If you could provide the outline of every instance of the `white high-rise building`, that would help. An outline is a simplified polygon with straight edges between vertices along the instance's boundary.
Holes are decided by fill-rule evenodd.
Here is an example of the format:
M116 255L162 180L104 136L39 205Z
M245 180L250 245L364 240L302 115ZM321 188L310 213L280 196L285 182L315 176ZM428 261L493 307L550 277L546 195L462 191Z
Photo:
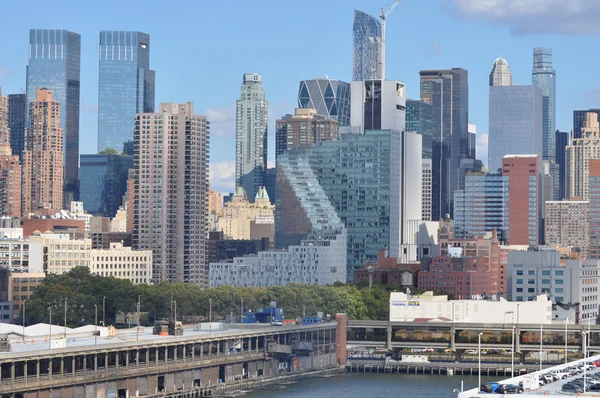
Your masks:
M254 73L246 73L243 78L240 99L236 101L236 187L240 186L244 188L250 200L253 201L260 187L264 186L264 175L267 169L267 136L268 114L268 105L261 75Z
M512 86L512 76L509 69L507 61L503 58L499 58L495 60L493 68L490 74L490 79L489 86Z
M565 173L566 181L566 190L567 198L579 197L585 200L590 200L589 183L589 163L591 159L600 159L600 125L597 114L593 112L586 113L586 118L581 129L581 138L572 139L570 145L566 147L566 169Z
M351 132L363 134L365 130L395 130L401 132L405 130L406 120L406 87L404 83L390 80L366 80L351 82Z

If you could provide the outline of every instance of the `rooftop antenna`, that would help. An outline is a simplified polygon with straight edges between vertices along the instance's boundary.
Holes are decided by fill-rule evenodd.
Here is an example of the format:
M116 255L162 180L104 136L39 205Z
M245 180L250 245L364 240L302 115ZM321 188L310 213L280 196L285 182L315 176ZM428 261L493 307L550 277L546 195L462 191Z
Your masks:
M386 59L385 55L386 51L386 22L387 18L392 11L397 7L401 0L395 0L391 7L386 11L381 7L381 13L380 17L382 21L382 27L381 50L381 79L385 81L385 73Z

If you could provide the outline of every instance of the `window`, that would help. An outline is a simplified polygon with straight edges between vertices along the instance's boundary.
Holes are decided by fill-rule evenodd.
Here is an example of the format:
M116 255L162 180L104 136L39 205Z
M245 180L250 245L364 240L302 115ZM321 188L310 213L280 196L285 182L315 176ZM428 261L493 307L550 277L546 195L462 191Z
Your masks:
M516 291L518 293L522 293L523 292L523 288L517 288Z
M521 302L523 301L523 296L517 296L516 299L516 301Z
M528 279L528 284L535 284L535 279Z
M563 288L555 288L555 293L563 293Z
M528 288L528 293L535 293L535 288Z
M555 271L555 275L558 276L562 276L564 275L564 271L560 270L556 270L558 271Z
M560 285L564 284L564 280L560 279L556 279L558 280L555 280L555 284L560 284Z
M535 274L535 270L528 270L528 275L530 276L534 276Z
M516 284L523 284L523 279L516 279Z
M542 279L541 283L544 284L550 284L550 279Z
M516 275L521 276L523 275L523 270L517 270L516 273Z
M546 271L541 271L542 276L550 276L550 271L548 270L544 270Z
M564 302L564 297L562 297L556 296L555 299L556 302L562 302L560 303Z

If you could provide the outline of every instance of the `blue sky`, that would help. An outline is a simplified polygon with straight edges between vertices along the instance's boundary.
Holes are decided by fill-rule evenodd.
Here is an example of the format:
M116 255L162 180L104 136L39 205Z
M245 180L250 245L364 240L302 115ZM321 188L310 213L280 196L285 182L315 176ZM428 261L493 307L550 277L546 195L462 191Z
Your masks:
M243 72L262 73L270 106L271 127L275 119L294 110L299 80L324 76L349 81L351 77L352 53L352 21L354 8L377 15L379 8L391 6L391 0L321 0L285 1L269 0L235 1L183 0L175 2L159 2L155 0L109 0L97 1L65 0L45 1L3 1L2 18L3 37L0 41L0 83L4 95L24 90L29 28L48 28L67 29L82 34L81 105L81 153L96 152L97 124L98 41L100 30L138 30L151 34L151 67L156 70L156 102L195 102L196 113L208 116L211 121L211 181L214 187L223 191L231 188L233 182L235 121L234 103L238 96ZM598 44L600 0L403 0L388 20L387 47L387 78L406 82L409 98L418 98L419 69L462 67L469 71L470 97L470 120L478 126L479 149L478 157L487 162L488 75L496 57L503 56L508 60L515 84L531 84L532 48L542 46L554 48L554 66L557 71L557 127L562 130L572 129L572 110L600 106L600 74L594 72L599 63ZM274 159L274 129L270 129L270 159Z

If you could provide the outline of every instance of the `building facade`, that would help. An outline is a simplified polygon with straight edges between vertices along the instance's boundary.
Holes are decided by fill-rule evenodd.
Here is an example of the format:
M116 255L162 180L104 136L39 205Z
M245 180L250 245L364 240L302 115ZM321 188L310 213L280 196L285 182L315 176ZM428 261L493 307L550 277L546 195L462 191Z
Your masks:
M209 190L208 199L208 214L215 214L220 217L224 216L223 215L223 195L215 190Z
M490 274L487 269L488 266L486 257L457 257L437 256L439 257L426 258L422 260L422 267L418 274L417 284L417 288L421 290L435 290L449 293L460 299L467 299L477 295L496 293L491 291L490 282Z
M542 91L534 86L490 86L489 91L489 158L488 164L490 172L496 172L502 168L502 160L505 155L512 154L536 154L541 157L543 151L542 118Z
M584 138L583 137L581 130L584 126L584 124L588 118L587 113L596 113L598 117L597 116L597 120L600 120L600 109L593 108L588 110L573 110L573 126L572 135L573 133L572 139Z
M25 272L23 273L17 272L15 273L11 273L9 277L9 299L11 303L11 318L14 320L22 317L22 309L24 304L31 296L37 287L42 284L46 275L47 274L39 272L33 273Z
M588 258L593 259L600 259L600 159L590 159L589 164L589 207L588 211L589 217L589 231L588 254Z
M27 217L30 213L42 210L48 210L57 212L63 209L64 167L64 132L61 126L61 103L55 99L51 91L44 89L38 89L36 99L30 102L29 117L29 123L30 127L26 129L22 171L22 214Z
M432 163L431 159L422 159L422 214L421 221L432 221L432 214L431 210L432 206Z
M562 132L557 130L555 139L556 145L556 155L555 157L556 163L559 168L559 200L569 199L566 197L566 171L567 167L566 160L566 149L570 142L570 132Z
M433 117L433 108L431 104L418 100L412 100L408 99L406 102L406 131L419 133L422 137L422 155L423 159L432 159L432 148L433 136L435 128Z
M364 134L365 130L395 130L400 132L405 131L406 115L406 87L404 83L388 80L367 80L363 81L353 81L351 84L351 126L352 133Z
M300 146L313 145L315 142L337 140L339 133L339 127L337 121L318 115L315 109L304 108L296 109L294 115L286 115L281 119L276 121L276 158L289 149Z
M350 104L351 100L350 93L350 83L327 78L319 79L305 80L300 82L298 94L298 107L305 109L315 109L317 114L337 121L340 127L345 127L350 126Z
M60 104L59 126L63 132L63 167L64 199L59 203L68 205L71 200L78 200L79 131L80 107L80 67L81 39L79 34L63 30L31 29L29 44L29 64L27 68L27 109L31 109L31 103L38 100L38 89L45 88L53 94L54 101ZM27 126L30 130L35 128L29 115L27 119Z
M583 258L587 257L589 237L589 223L588 214L589 202L576 200L548 201L545 204L545 221L544 225L545 231L545 245L564 247L570 247Z
M27 98L26 94L8 94L8 122L11 133L10 139L10 143L13 155L18 155L21 159L24 148L26 121L28 111L27 104Z
M259 189L253 201L250 202L243 188L238 186L230 202L227 202L223 208L223 216L219 217L218 226L218 230L223 231L224 235L226 239L241 240L246 240L251 239L252 233L252 222L261 217L273 217L275 214L275 206L271 204L270 198L263 187Z
M134 190L135 203L134 210L133 245L136 250L153 250L153 282L164 281L176 281L194 283L207 287L208 277L206 267L206 222L208 199L208 160L209 124L205 117L196 115L192 103L182 104L162 103L159 113L138 114L136 118L134 168L136 178Z
M494 65L490 74L489 86L512 86L512 77L511 73L509 69L508 62L503 58L499 58L495 60Z
M18 155L13 155L10 144L11 142L11 133L9 121L9 98L2 95L0 86L0 216L7 217L21 217L21 180L22 174L20 161Z
M243 187L252 201L260 187L264 186L264 175L267 169L268 137L268 105L261 75L254 73L248 73L244 75L240 98L236 103L236 187Z
M381 46L382 30L381 23L378 18L355 9L354 12L353 35L353 66L352 81L361 81L382 78L381 52L382 50Z
M146 33L130 31L101 31L100 36L99 62L98 113L98 152L110 148L121 152L125 143L133 140L133 134L136 114L141 113L151 113L155 111L155 71L150 69L150 36Z
M572 139L570 144L566 148L566 157L565 161L566 165L565 175L566 179L566 194L568 198L577 197L583 198L583 200L589 200L589 189L590 161L593 159L600 159L600 124L596 113L588 113L585 121L580 131L581 138Z
M232 260L236 257L242 257L248 255L255 255L261 251L269 250L269 239L265 238L258 240L237 240L225 239L222 231L215 231L213 232L209 232L209 239L207 242L208 249L207 253L208 263L222 262L228 260Z
M542 124L543 146L543 160L554 162L555 150L556 110L556 73L552 66L552 49L548 48L535 48L533 51L533 61L532 84L537 87L542 91Z
M130 247L124 247L122 243L111 243L109 250L99 250L90 248L89 255L89 268L91 273L100 276L128 280L135 284L150 284L152 277L152 250L133 251Z
M123 202L123 198L126 193L127 188L128 170L133 168L133 156L110 154L93 154L91 155L81 155L80 166L80 187L81 189L80 198L85 210L90 214L106 217L114 217Z
M468 111L469 100L468 93L468 71L460 68L455 68L447 70L428 70L420 71L420 99L433 107L434 134L432 140L432 219L436 220L441 219L447 214L453 217L454 207L453 203L455 190L462 189L460 182L464 177L461 173L460 163L462 159L468 159L471 155L469 148L469 139L468 126L469 122Z

